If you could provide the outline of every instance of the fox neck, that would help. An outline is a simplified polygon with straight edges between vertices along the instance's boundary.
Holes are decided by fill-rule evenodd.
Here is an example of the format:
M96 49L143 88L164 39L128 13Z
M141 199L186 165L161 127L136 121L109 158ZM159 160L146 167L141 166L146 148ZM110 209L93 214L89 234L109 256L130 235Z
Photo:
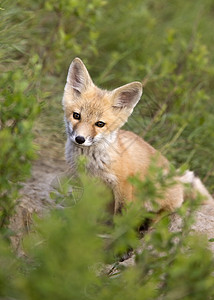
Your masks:
M87 168L89 172L90 173L96 176L98 175L99 176L101 171L107 170L109 167L111 163L111 158L109 154L109 148L113 146L111 145L117 140L118 130L116 130L108 135L108 136L102 139L98 142L97 143L90 146L84 147L79 146L73 143L68 137L66 145L66 159L68 162L71 168L76 168L76 162L79 156L82 155L86 156L87 160Z

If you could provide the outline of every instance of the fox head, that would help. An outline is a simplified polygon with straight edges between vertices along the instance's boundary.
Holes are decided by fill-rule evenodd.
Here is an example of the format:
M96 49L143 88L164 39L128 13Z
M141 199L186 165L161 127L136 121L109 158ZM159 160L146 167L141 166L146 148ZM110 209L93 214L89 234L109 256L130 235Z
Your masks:
M104 140L110 141L113 140L118 129L124 125L136 105L140 99L142 94L142 84L139 82L133 82L120 87L112 91L103 90L95 86L84 64L79 58L75 58L70 65L69 69L63 97L63 104L65 115L65 120L67 135L74 144L85 147L90 146Z

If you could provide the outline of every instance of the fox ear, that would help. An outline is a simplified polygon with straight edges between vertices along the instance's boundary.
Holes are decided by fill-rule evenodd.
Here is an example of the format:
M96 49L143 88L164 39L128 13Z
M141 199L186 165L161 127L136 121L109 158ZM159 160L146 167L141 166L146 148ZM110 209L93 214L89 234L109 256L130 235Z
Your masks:
M93 84L92 80L87 70L87 69L81 59L77 58L75 58L72 62L69 68L67 79L67 83L66 88L67 90L67 85L71 87L75 92L80 93L87 89L88 86Z
M118 108L126 108L132 110L138 102L140 99L143 91L142 84L139 82L133 82L128 84L127 84L118 88L113 91L113 107Z

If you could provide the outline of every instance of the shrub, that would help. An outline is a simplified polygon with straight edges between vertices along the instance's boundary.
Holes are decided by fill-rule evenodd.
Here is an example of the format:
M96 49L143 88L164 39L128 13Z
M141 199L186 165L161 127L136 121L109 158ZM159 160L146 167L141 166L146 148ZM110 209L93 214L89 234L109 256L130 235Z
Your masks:
M1 230L7 228L10 216L12 215L18 196L18 190L20 186L20 182L24 180L29 173L30 169L30 161L34 156L34 152L32 128L35 118L38 112L38 108L36 98L31 94L25 92L29 85L29 83L24 77L20 69L15 71L6 73L1 77L0 84L0 88L1 94L0 98L1 106L1 117L0 121L1 125L0 138L1 149L0 154L0 167L1 171L0 184L0 204L1 202L0 226Z
M182 232L169 232L168 228L170 221L169 216L165 215L152 231L148 232L144 237L142 246L136 230L143 218L147 215L140 204L145 195L141 188L140 201L133 204L121 215L114 218L114 226L105 226L106 217L104 209L109 199L107 190L96 181L81 175L81 180L84 187L84 192L81 200L74 204L73 199L67 195L67 186L64 191L67 202L65 209L56 209L43 219L35 218L34 229L24 241L24 247L27 258L18 264L17 259L5 255L4 248L0 248L6 265L5 272L0 274L0 281L3 285L2 296L17 299L92 299L96 298L102 299L197 299L213 297L213 287L214 279L212 275L214 264L212 256L207 247L206 239L190 233L189 227L192 222L192 213L188 212L191 204L191 211L194 211L195 204L190 201L177 212L183 217ZM138 248L136 255L136 264L128 268L119 263L122 254L126 252L129 247ZM144 183L133 178L133 183L140 187L153 184L148 178ZM5 281L8 275L10 280ZM62 184L61 191L64 189Z
M2 74L0 80L0 143L1 147L0 156L0 168L1 172L0 181L0 231L6 237L9 233L8 228L9 220L14 211L15 206L19 197L18 192L20 186L20 182L24 180L30 173L30 162L35 155L35 148L33 144L33 138L32 129L34 121L38 113L39 109L37 101L37 94L34 88L35 82L38 78L40 66L35 56L29 59L29 66L24 68L18 58L22 49L21 46L22 42L18 36L14 34L14 27L13 18L18 10L9 8L2 7L0 11L1 17L0 33L1 37L0 57L1 63L0 70ZM25 28L23 23L17 26L17 32ZM2 6L8 3L3 1Z

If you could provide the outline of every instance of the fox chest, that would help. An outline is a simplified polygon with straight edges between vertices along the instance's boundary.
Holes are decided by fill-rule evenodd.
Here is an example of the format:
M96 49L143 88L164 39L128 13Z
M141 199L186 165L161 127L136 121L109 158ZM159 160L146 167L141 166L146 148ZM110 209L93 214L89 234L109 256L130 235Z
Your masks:
M108 154L108 153L100 151L89 151L89 153L85 156L89 159L88 160L86 167L88 172L93 176L95 176L101 178L108 186L113 187L117 183L117 179L111 168L111 160Z
M85 148L72 147L71 151L68 151L70 155L66 155L67 159L70 164L71 165L75 164L75 161L79 159L77 158L82 155L86 156L87 161L86 166L87 171L91 176L100 178L103 181L109 186L112 188L116 185L118 180L116 176L111 168L111 158L107 152L108 151L104 151L101 149L90 149L89 147Z

